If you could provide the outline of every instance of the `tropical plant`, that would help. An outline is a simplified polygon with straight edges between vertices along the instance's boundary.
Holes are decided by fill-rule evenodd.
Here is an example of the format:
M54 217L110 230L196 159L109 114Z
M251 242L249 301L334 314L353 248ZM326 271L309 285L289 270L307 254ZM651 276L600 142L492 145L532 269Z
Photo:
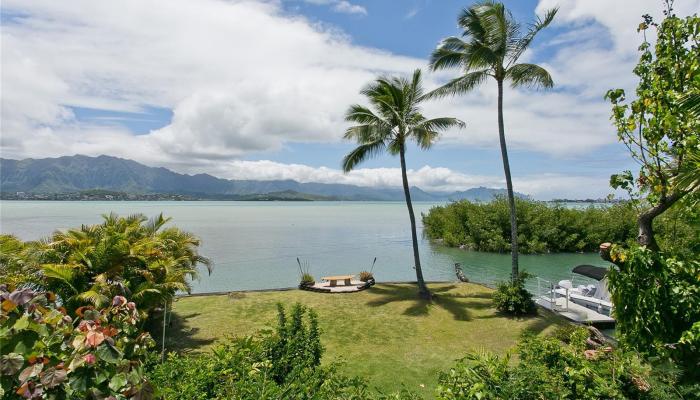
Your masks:
M374 279L372 272L366 271L362 271L359 273L359 277L360 281L365 282L367 282Z
M525 281L533 276L525 271L520 271L516 281L501 282L497 284L497 289L493 296L493 300L496 307L501 312L512 315L523 315L536 314L536 306L531 294L525 289Z
M198 253L199 240L193 235L174 227L167 228L163 227L170 219L160 215L150 220L139 214L123 217L112 214L104 216L102 225L84 225L79 228L54 233L39 250L45 286L58 294L68 309L73 310L87 303L101 309L116 295L126 296L134 301L140 310L147 314L155 308L170 300L178 291L189 292L191 288L190 280L198 278L197 264L205 264L211 273L211 262Z
M542 19L538 19L530 27L527 33L521 34L520 25L502 3L487 0L475 4L462 11L457 21L463 32L462 37L450 37L443 40L431 56L430 66L434 70L453 68L461 68L463 75L450 81L430 93L429 97L441 97L467 93L490 78L496 79L498 90L498 124L500 148L505 176L510 215L511 235L510 239L512 259L512 281L518 278L518 231L516 217L516 207L504 128L503 103L503 87L505 82L510 82L512 87L550 88L554 85L550 74L543 68L535 64L527 63L518 63L520 56L528 49L538 32L548 26L556 16L557 9L548 10Z
M620 246L613 246L610 251L610 260L614 262L618 268L609 270L608 278L611 298L615 306L615 318L618 338L622 344L650 356L661 356L670 357L677 361L684 370L687 379L696 382L700 379L700 372L697 367L700 363L700 296L700 261L696 254L695 259L680 260L670 255L653 251L643 245L626 249Z
M516 212L519 229L519 252L529 254L567 252L593 252L598 250L600 243L607 242L632 244L637 240L637 210L633 203L628 201L603 205L594 205L584 208L574 208L558 203L550 203L516 198ZM508 204L504 196L487 203L470 202L465 200L431 208L428 213L422 215L425 236L433 240L439 240L443 245L479 251L504 252L510 250ZM700 237L698 233L700 217L692 205L683 203L673 208L658 218L656 224L657 239L664 248L678 255L691 255L700 251Z
M588 335L585 329L579 328L572 331L565 343L554 337L541 337L530 334L523 337L517 347L518 361L512 363L509 356L502 357L486 352L470 353L456 364L449 372L440 373L437 398L441 400L512 399L530 400L541 399L684 399L683 393L674 387L676 375L660 370L654 370L638 355L609 347L605 348L586 350L586 339Z
M0 285L0 300L3 310L0 314L0 347L2 351L0 362L1 382L0 393L3 399L23 398L28 399L63 399L68 398L121 399L132 398L149 399L153 389L145 379L143 365L147 350L154 344L148 333L143 333L137 328L138 314L135 304L120 296L115 297L110 306L101 311L87 306L80 309L75 320L56 304L56 296L49 292L36 292L29 288L19 289L10 292L5 285Z
M305 286L313 286L315 283L315 279L310 272L310 263L306 260L302 262L297 256L297 262L299 266L300 278L300 287Z
M634 101L627 102L624 89L609 90L605 96L612 104L612 119L617 129L618 140L626 145L632 158L641 166L636 178L630 170L611 176L611 186L626 190L639 201L640 209L637 220L638 228L638 244L659 250L654 231L654 220L690 193L697 193L699 180L697 167L700 154L700 120L697 116L697 94L700 90L700 18L696 15L680 18L674 14L669 0L663 21L659 25L647 14L639 26L639 31L644 32L644 41L639 48L641 56L634 72L639 78ZM656 44L652 45L647 39L647 32L654 28L657 33Z
M0 280L7 285L14 287L30 287L37 288L41 286L42 279L40 273L40 267L34 256L32 243L26 243L11 235L4 234L0 234Z
M378 155L386 151L392 155L399 155L400 159L403 186L411 227L413 252L419 295L428 299L432 296L424 281L420 260L415 218L407 175L405 155L409 141L414 141L422 149L429 149L437 139L440 132L453 127L461 127L465 124L458 119L445 117L430 119L425 118L420 112L420 103L425 99L420 70L416 70L410 80L397 77L382 77L377 79L361 91L366 96L372 106L353 105L347 110L346 121L357 124L348 128L344 136L347 139L356 141L359 145L343 158L343 171L348 172L367 159Z
M307 273L303 273L300 280L300 285L305 286L313 286L315 283L315 279L312 274Z

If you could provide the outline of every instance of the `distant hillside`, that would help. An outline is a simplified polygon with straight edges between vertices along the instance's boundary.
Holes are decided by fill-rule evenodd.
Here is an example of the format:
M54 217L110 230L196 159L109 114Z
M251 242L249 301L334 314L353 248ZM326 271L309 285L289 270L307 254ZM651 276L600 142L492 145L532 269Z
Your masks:
M138 194L176 194L196 198L253 200L351 200L396 201L403 200L403 190L399 188L377 188L340 184L302 183L291 180L228 180L205 174L190 175L177 173L162 167L149 167L134 161L105 155L94 157L77 155L55 158L14 160L0 158L0 192L7 193L25 192L31 194L76 193L91 190L102 190ZM411 193L413 201L438 201L466 199L476 201L487 201L498 195L506 193L503 189L473 188L466 191L450 193L442 192L431 193L412 186Z

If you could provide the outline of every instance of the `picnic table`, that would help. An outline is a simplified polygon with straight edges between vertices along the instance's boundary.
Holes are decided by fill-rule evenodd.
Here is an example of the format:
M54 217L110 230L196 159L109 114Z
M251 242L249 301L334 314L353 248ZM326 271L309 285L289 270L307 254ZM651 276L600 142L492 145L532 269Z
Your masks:
M351 279L352 279L354 275L340 275L336 276L332 276L322 277L321 279L325 281L329 281L330 282L330 286L333 287L337 286L337 282L343 280L345 286L350 286L351 284Z

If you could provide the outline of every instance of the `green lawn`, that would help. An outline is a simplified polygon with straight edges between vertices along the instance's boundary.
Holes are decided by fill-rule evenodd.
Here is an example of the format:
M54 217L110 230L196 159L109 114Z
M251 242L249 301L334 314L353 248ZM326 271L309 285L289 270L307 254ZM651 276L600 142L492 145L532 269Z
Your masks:
M491 302L491 289L472 284L441 284L429 285L438 296L433 304L417 299L415 286L406 284L379 284L364 292L345 294L322 294L296 290L240 293L235 296L220 295L179 298L174 304L174 319L166 344L172 350L204 351L214 343L229 336L247 335L275 323L276 303L280 302L288 306L296 302L312 307L318 313L322 330L322 341L325 346L324 362L342 361L341 370L349 374L366 377L372 385L387 390L401 389L401 385L427 395L433 393L439 371L447 370L455 361L469 351L485 349L503 354L513 346L521 332L528 329L539 333L550 331L554 325L565 323L558 317L542 310L537 317L521 318L507 318L497 313Z

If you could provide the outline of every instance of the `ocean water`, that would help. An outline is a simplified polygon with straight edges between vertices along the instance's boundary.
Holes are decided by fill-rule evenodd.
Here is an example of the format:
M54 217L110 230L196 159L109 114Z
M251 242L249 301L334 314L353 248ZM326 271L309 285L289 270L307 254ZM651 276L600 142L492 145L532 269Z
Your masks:
M299 275L296 257L310 263L310 271L318 280L321 276L354 273L371 268L373 258L378 257L373 271L377 281L402 281L415 280L411 242L410 225L405 203L399 202L105 202L1 201L0 206L0 232L13 234L24 240L32 240L47 236L56 229L66 229L101 222L101 215L113 212L123 215L141 213L150 217L160 213L173 218L171 223L200 237L202 241L201 253L214 261L214 270L210 277L202 267L202 277L194 283L194 293L289 287L297 286ZM510 270L510 255L467 251L445 247L421 238L420 251L424 274L427 280L455 280L454 263L461 263L466 274L472 281L490 284L509 278ZM520 255L520 267L540 277L554 282L571 277L571 268L579 264L608 265L596 254L566 254ZM419 202L414 204L421 237L420 215L437 204Z

